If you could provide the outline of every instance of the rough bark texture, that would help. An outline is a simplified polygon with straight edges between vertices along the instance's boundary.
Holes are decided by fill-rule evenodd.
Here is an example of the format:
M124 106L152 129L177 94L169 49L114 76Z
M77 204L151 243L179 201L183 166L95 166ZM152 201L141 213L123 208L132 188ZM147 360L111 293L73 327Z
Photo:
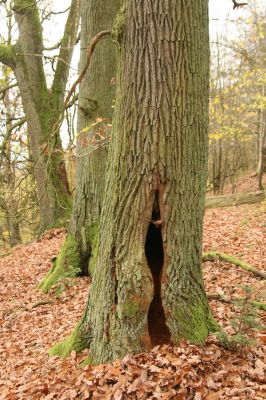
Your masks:
M0 51L0 61L10 66L14 71L18 84L27 121L30 146L33 164L33 170L36 182L40 213L40 230L62 223L71 206L67 178L59 133L59 118L63 110L63 102L69 69L79 23L80 9L80 1L73 0L65 28L53 83L51 90L47 86L42 60L43 47L42 34L42 29L36 4L30 0L14 0L14 7L15 16L18 26L19 38L15 46L1 46Z
M98 254L87 306L79 331L90 351L90 363L100 363L122 357L126 354L148 350L152 345L178 341L183 338L201 344L214 326L204 289L201 268L201 247L205 189L207 172L209 55L208 38L208 1L156 0L131 0L124 3L115 23L114 34L120 49L120 68L118 78L118 87L103 209L100 220ZM62 354L62 345L51 350L51 354Z
M259 192L243 193L239 193L230 195L226 195L216 196L207 197L205 201L205 207L208 208L215 208L232 206L236 206L244 204L252 204L257 203L263 201L266 197L266 192L262 191L257 191Z
M98 221L101 209L104 186L107 151L104 137L109 134L112 112L112 106L115 95L115 89L114 80L116 72L116 48L110 37L106 38L97 44L89 69L80 85L79 96L77 151L76 194L68 236L64 245L61 250L53 272L48 274L40 284L41 291L47 292L58 280L70 275L69 270L73 276L88 274L88 262L92 255L94 245L97 241L98 233ZM86 62L87 54L87 47L92 39L99 31L111 29L119 4L119 0L102 0L100 3L96 0L91 1L83 0L81 16L81 52L79 70L82 71Z

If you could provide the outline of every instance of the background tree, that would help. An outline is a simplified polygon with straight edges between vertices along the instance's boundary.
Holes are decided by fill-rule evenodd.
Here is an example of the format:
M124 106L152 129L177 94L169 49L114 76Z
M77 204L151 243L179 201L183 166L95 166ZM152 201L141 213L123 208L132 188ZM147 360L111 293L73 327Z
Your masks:
M4 212L8 227L9 239L10 246L12 247L21 242L20 229L19 231L18 210L19 200L15 189L16 183L15 178L16 174L14 170L14 163L12 159L11 144L10 138L6 140L5 147L5 153L3 157L2 162L0 162L1 180L2 181L0 199L0 206ZM6 136L9 137L9 131L12 130L12 105L9 90L6 90L4 96L4 102L6 114ZM3 72L5 79L5 85L8 86L9 84L9 76L7 67L5 67Z
M99 363L122 357L126 354L148 350L152 345L178 341L183 338L201 344L214 326L204 290L201 268L201 257L202 226L207 169L209 51L208 42L208 4L206 0L194 1L184 4L181 0L156 2L131 0L125 2L118 15L113 31L120 50L118 84L107 173L107 178L100 223L95 269L87 307L82 321L67 341L55 346L50 353L65 355L73 348L79 350L83 347L90 347L90 362Z
M237 20L238 32L238 38L233 40L227 37L219 37L212 47L213 51L211 81L210 114L210 146L209 169L209 187L216 193L222 193L226 184L231 183L233 193L236 188L236 183L239 178L255 169L257 170L258 182L259 189L263 189L262 182L262 174L265 167L264 161L265 123L265 42L266 35L265 10L260 8L256 1L253 8L246 10L246 18Z
M109 140L110 128L115 92L114 80L116 71L116 49L110 38L100 41L95 50L89 68L80 84L78 97L77 148L77 168L76 195L68 235L54 266L40 284L41 289L46 292L58 281L67 276L75 276L88 273L88 265L93 249L93 244L97 241L98 233L98 225L104 188L105 172L107 153L106 145ZM83 0L81 7L81 48L79 68L80 73L84 70L87 60L87 48L92 38L100 31L111 29L119 4L119 0L102 0L100 7L97 0Z
M1 128L2 138L0 149L0 179L1 183L0 194L0 213L3 237L8 238L9 245L12 247L21 242L20 223L19 212L22 204L21 199L21 192L17 186L19 173L23 177L22 167L18 165L18 157L14 150L13 139L16 134L16 129L20 129L26 119L20 119L18 111L19 109L17 93L13 91L16 86L12 80L12 70L3 64L1 70L0 91L0 99L2 103L1 110L2 119ZM6 21L7 37L7 44L11 45L12 23L12 18L10 13ZM23 157L23 149L20 156L20 163ZM18 112L15 117L15 110Z
M12 68L16 77L27 122L31 155L32 156L34 176L36 181L38 198L40 210L40 230L59 223L66 214L66 209L70 209L70 201L68 185L59 133L61 115L64 108L64 97L69 71L69 66L76 40L80 14L80 0L72 0L63 36L59 45L59 51L52 86L48 88L42 60L44 48L42 34L42 29L37 4L31 0L14 0L10 4L14 13L19 33L18 41L14 44L0 44L0 62Z

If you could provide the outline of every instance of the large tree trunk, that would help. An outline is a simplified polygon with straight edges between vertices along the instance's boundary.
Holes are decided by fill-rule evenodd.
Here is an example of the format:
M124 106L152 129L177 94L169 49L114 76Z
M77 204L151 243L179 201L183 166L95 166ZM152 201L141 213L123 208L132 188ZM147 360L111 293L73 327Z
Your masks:
M79 24L80 10L80 0L73 0L71 5L62 40L52 87L48 89L43 67L42 59L43 49L42 30L37 5L30 0L19 1L15 0L13 9L18 26L19 36L17 43L13 46L7 46L1 45L0 52L0 61L10 66L14 71L18 83L28 127L30 147L33 164L33 171L36 182L40 215L40 231L49 227L61 224L69 212L71 203L59 131L61 118L63 110L64 94L66 86L72 54L76 39L76 35Z
M115 95L115 89L114 80L116 72L116 48L110 37L97 44L89 69L80 85L79 96L77 151L76 193L69 232L65 242L56 261L56 266L48 274L39 285L42 291L47 292L58 280L70 275L75 276L88 273L88 263L98 236L98 224L101 208L104 188L108 138L109 134L112 115L112 106ZM87 48L91 40L99 31L111 29L118 10L119 0L103 0L99 8L97 0L83 0L81 16L81 52L79 68L80 72L84 69L87 59Z
M201 268L202 254L202 232L207 166L209 53L208 38L208 0L195 0L185 3L180 0L144 1L127 0L120 12L113 32L120 48L120 69L106 185L100 224L97 259L87 307L83 319L69 340L51 350L51 354L66 354L70 348L80 349L83 345L90 348L90 361L94 363L106 362L125 355L150 349L153 345L172 342L176 343L182 338L201 344L214 326L204 288Z

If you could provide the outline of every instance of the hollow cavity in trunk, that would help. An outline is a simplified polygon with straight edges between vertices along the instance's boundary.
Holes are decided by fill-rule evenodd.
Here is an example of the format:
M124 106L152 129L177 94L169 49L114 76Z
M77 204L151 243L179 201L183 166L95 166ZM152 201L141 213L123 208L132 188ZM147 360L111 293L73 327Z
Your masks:
M170 343L170 333L166 323L165 315L161 295L161 278L164 261L164 257L163 244L161 232L161 218L158 199L158 192L156 192L152 215L152 221L149 225L145 245L145 252L148 264L152 274L154 287L154 295L148 311L148 326L151 342L153 346Z

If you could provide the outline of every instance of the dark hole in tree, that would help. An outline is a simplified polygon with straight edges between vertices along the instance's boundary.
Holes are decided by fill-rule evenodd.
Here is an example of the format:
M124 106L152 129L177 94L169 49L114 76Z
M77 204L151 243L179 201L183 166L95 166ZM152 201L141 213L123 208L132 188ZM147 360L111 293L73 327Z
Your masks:
M163 244L162 242L161 227L150 222L148 229L145 246L145 252L148 264L152 273L154 286L154 296L149 308L148 315L148 328L152 346L170 343L170 333L165 321L165 313L162 305L161 292L161 273L164 261ZM157 200L155 202L152 217L152 221L156 221L160 220L160 213Z
M81 254L80 259L81 271L80 275L83 276L88 276L89 274L89 262L90 254L86 253L87 254Z

